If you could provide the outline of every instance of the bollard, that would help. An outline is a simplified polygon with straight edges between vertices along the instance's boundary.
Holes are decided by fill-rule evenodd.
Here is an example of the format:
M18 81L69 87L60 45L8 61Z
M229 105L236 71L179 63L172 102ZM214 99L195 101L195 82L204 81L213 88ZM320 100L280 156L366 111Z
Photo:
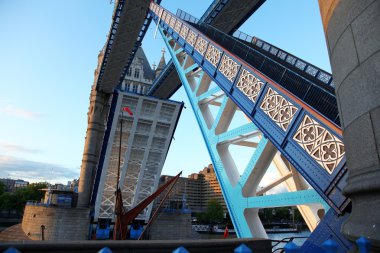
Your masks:
M356 241L357 246L358 244L359 252L362 253L369 253L370 248L370 244L371 244L369 240L366 238L362 236L363 237L361 237L357 240Z
M171 253L189 253L184 247L180 246L180 247L176 249Z
M327 250L324 252L329 253L336 253L338 248L338 245L334 240L330 239L326 241L321 245Z
M249 247L244 244L241 244L240 246L234 249L234 253L252 253L252 251Z
M98 250L98 253L111 253L113 252L109 249L111 248L106 247L102 248L99 252Z
M296 244L292 242L288 242L285 246L284 248L285 252L286 253L298 253L299 248Z
M12 248L9 248L5 251L2 253L19 253L21 252L16 249L16 248L10 247Z

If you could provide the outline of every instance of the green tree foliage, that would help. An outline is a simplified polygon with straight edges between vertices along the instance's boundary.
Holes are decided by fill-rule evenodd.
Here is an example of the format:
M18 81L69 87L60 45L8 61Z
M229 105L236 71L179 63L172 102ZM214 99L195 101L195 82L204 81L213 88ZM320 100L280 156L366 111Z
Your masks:
M22 213L25 205L28 200L39 201L43 198L45 192L38 190L43 188L47 188L47 183L32 183L26 187L19 189L15 192L3 192L0 196L0 209L9 211L14 210L15 210L20 213Z
M208 204L207 209L205 215L205 217L209 224L213 224L218 223L223 221L224 217L223 212L223 208L221 204L216 200L210 200Z
M1 181L0 184L0 197L5 191L6 187Z

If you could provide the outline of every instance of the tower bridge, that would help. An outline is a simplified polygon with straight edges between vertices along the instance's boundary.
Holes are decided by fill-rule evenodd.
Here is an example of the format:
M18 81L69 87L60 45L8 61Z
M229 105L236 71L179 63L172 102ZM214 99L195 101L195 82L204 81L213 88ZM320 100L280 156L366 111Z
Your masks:
M148 94L164 99L168 98L183 84L204 138L236 230L239 237L267 237L258 215L258 209L268 207L296 205L300 211L312 233L301 249L305 252L318 252L323 241L333 238L338 244L339 252L345 252L353 246L340 230L341 225L351 223L347 219L352 205L351 200L343 193L343 189L349 189L346 158L347 149L343 143L343 133L344 119L338 113L338 105L334 90L341 80L335 83L329 73L273 45L255 37L246 41L232 36L240 26L265 1L252 1L247 5L245 1L233 0L213 1L206 13L198 20L182 10L175 15L153 2L146 9L145 20L138 18L142 28L135 45L139 43L151 19L155 21L172 58L154 82ZM117 16L129 11L120 0L116 5L114 20L95 85L95 90L111 93L123 77L130 61L119 62L115 57L121 44L113 43L114 35L122 37L122 31L131 25L126 21L119 23ZM236 168L235 158L229 151L229 145L243 145L252 147L252 156L244 172L240 175ZM281 176L259 191L258 186L272 162ZM325 30L331 17L331 13L339 4L328 4L320 2ZM238 110L247 116L247 123L233 129L228 128ZM288 192L275 195L261 195L284 182ZM219 107L216 116L211 113L210 105ZM326 214L321 218L318 211L324 209ZM352 239L347 233L347 224L344 234Z
M353 249L353 241L362 236L370 238L374 251L380 249L379 216L379 184L377 179L380 174L378 157L379 121L378 79L379 31L379 1L362 4L354 1L319 1L322 19L328 43L334 77L325 71L255 36L245 40L232 35L265 1L215 0L201 18L197 19L183 11L174 14L160 6L160 1L130 1L120 0L115 3L113 20L105 47L100 55L90 99L87 134L80 179L78 207L95 207L95 218L114 218L114 197L112 193L120 183L124 188L125 207L131 208L155 189L183 104L167 100L180 86L184 87L207 147L235 229L239 238L268 237L258 215L259 209L282 206L297 206L312 233L300 250L304 252L322 252L321 244L329 238L338 243L338 252L346 252ZM134 94L122 88L123 81L152 19L155 23L171 56L171 60L157 76L147 94ZM239 156L229 151L231 146L242 146L251 148L251 156L243 172L239 172L236 165ZM271 164L281 176L262 188L258 188ZM238 126L230 127L234 117L242 112L247 120ZM283 183L288 192L264 194ZM123 106L131 107L136 115L133 119L123 114ZM353 91L366 98L365 102L352 101ZM144 210L142 219L149 217L150 207ZM115 163L116 157L121 154L121 164ZM116 176L116 171L121 171L121 177ZM354 85L359 82L359 89Z

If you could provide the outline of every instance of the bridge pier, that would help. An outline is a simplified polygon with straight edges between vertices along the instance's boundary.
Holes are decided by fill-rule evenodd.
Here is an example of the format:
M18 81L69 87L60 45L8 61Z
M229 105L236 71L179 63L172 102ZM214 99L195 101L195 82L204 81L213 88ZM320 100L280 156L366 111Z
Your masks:
M90 197L92 190L100 153L105 129L105 123L108 113L110 105L110 99L113 95L96 90L93 88L91 92L89 112L88 113L88 125L82 162L78 190L78 207L87 207L90 202Z
M352 199L352 211L349 218L343 225L341 229L343 233L349 240L353 241L364 235L370 240L373 247L371 252L380 252L380 152L380 47L380 1L366 0L359 1L353 0L319 0L319 4L328 47L335 85L341 124L344 132L343 137L346 150L347 163L349 176L347 185L344 189L345 194Z

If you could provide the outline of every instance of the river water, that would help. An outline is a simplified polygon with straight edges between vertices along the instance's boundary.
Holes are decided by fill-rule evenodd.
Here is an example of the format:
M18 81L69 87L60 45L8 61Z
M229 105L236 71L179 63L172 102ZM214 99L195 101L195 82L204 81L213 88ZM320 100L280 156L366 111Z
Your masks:
M269 239L276 240L281 240L285 238L294 237L307 237L310 235L310 231L306 230L308 231L301 231L297 233L280 233L268 234ZM201 239L223 239L223 234L213 234L203 233L199 235L201 235ZM298 238L297 238L293 240L294 243L299 246L303 244L306 240L308 238L302 238L304 239ZM229 234L228 238L236 238L236 234ZM285 246L285 244L284 244L280 245L278 246L281 247Z

